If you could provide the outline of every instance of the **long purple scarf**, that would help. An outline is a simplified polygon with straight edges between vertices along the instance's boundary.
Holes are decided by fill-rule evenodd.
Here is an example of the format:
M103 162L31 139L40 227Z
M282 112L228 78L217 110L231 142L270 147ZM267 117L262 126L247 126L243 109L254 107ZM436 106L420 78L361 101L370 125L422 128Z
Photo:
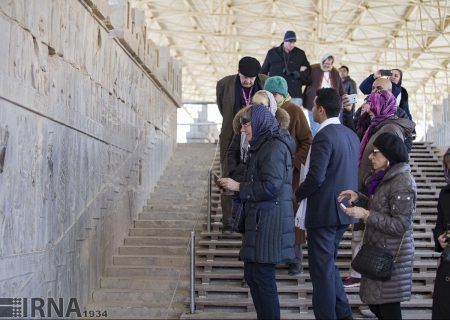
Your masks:
M397 110L396 99L390 92L385 90L380 91L371 93L369 97L370 105L370 110L375 116L371 119L371 123L366 131L362 139L359 157L359 166L361 163L362 157L367 144L373 133L373 129L377 127L380 123L394 116Z
M385 175L389 169L389 167L385 170L377 171L373 173L369 181L368 186L368 194L370 198L376 191L378 187Z

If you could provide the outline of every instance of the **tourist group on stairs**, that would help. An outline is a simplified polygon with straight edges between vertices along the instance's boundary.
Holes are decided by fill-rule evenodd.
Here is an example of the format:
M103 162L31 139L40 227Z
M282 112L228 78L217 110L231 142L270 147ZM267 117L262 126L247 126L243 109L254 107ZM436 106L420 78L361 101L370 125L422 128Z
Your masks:
M288 274L294 276L303 272L303 246L307 240L308 264L313 290L312 301L315 317L319 319L353 319L353 314L344 288L360 286L360 299L370 308L363 310L381 319L401 319L401 302L409 300L411 295L414 244L412 232L416 203L416 186L408 162L414 136L415 125L410 114L407 91L401 86L403 74L399 69L379 70L370 75L360 85L361 92L367 95L360 107L356 108L356 83L349 77L349 67L343 66L337 70L333 65L336 59L329 53L323 55L317 64L310 65L304 51L296 47L296 34L292 31L286 31L282 44L268 51L262 67L256 58L247 56L239 60L237 72L218 81L216 89L217 103L223 118L220 142L222 177L217 182L220 188L229 191L222 195L223 233L239 232L244 235L239 257L244 263L244 278L250 290L258 319L280 319L280 308L276 280L276 264L289 264ZM361 268L358 263L367 257L368 247L376 252L390 256L389 276L382 279ZM336 263L339 246L345 231L352 229L352 257L355 261L355 269L342 278ZM436 241L442 244L442 235L436 234ZM225 195L233 191L233 196Z

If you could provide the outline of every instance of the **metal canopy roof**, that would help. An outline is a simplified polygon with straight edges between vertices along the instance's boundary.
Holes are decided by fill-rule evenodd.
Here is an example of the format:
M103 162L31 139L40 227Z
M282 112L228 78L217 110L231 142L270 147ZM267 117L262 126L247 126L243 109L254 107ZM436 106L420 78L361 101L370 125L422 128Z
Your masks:
M404 71L403 84L410 94L411 108L417 117L423 106L441 102L449 92L448 66L450 59L449 33L450 9L448 0L424 0L420 1L384 0L371 1L345 0L288 1L262 0L249 1L239 0L132 0L132 5L145 10L149 37L158 44L168 46L174 56L183 62L183 101L215 101L215 89L216 81L227 75L236 73L239 58L251 54L262 63L269 48L280 45L286 30L294 30L297 35L297 46L305 50L310 63L317 63L324 53L329 52L335 56L335 66L345 65L349 67L351 77L358 83L375 70L382 68L399 68Z

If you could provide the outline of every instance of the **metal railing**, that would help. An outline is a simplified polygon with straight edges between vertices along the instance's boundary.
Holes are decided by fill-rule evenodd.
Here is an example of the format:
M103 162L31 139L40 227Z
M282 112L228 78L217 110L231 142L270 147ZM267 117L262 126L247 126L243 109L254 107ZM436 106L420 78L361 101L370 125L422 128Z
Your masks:
M212 169L209 169L208 172L208 203L207 224L207 232L211 232L211 209L212 191L212 182L211 184L212 176Z
M190 242L190 312L191 314L195 313L196 308L195 299L195 240L196 236L195 236L195 225L191 233ZM207 231L211 233L211 216L212 194L212 182L213 168L213 164L217 156L219 144L217 144L213 160L213 162L208 170L208 178L207 176L208 184L207 189L208 197L208 201L207 206L208 210L207 217ZM203 199L201 207L203 207L204 200ZM197 226L198 219L195 224Z
M190 248L190 254L191 252L190 259L190 309L191 314L195 313L195 231L191 231Z

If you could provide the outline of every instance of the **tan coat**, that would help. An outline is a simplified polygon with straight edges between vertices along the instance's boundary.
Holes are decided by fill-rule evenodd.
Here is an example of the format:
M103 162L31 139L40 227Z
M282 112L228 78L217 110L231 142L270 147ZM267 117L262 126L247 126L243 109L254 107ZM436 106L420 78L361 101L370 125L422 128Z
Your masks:
M218 81L216 87L216 99L219 110L223 118L222 123L222 127L220 135L220 162L223 163L226 157L226 153L229 146L231 142L233 136L233 132L232 123L235 115L233 110L235 103L235 89L236 79L238 76L237 74L225 77ZM263 88L267 76L260 73L255 81L259 81L259 86Z

